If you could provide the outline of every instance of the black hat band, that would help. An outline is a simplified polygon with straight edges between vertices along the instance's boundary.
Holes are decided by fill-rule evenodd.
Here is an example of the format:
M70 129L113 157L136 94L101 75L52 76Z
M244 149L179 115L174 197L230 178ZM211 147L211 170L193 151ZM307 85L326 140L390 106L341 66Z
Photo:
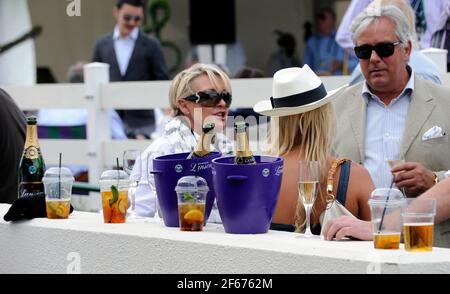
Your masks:
M303 93L293 95L275 99L272 97L270 97L271 104L273 109L279 108L290 107L297 107L309 104L320 100L327 96L327 92L322 82L322 84L319 87Z

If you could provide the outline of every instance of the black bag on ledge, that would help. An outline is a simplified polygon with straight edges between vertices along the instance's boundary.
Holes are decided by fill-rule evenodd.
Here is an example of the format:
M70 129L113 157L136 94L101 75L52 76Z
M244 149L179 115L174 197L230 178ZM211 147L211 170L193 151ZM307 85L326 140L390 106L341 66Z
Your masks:
M4 216L4 220L8 222L11 221L16 221L24 219L43 218L47 218L45 195L39 196L26 196L16 199L8 211ZM72 204L70 207L70 214L73 210Z

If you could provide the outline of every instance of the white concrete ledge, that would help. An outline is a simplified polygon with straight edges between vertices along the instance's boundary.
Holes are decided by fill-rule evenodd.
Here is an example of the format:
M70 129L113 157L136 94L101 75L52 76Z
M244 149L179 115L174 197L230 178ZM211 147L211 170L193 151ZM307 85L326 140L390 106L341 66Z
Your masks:
M10 205L0 205L0 243L3 247L0 251L0 273L65 273L79 270L83 273L176 273L180 274L213 273L242 273L246 274L279 273L405 273L450 273L450 249L435 248L429 253L407 253L403 249L390 251L374 250L372 242L347 241L343 242L328 242L317 239L296 238L297 234L273 231L259 235L233 235L224 233L223 226L208 224L203 232L182 232L175 228L169 228L152 220L136 220L116 225L104 224L101 215L92 213L74 212L68 220L59 220L37 219L12 223L3 222L3 217Z

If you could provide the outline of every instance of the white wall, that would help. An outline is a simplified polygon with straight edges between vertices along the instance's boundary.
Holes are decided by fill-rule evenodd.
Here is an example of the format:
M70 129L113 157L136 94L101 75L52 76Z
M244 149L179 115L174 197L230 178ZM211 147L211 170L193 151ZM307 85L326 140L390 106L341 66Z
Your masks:
M9 224L0 219L0 233L3 248L0 252L0 274L27 273L103 273L158 273L199 274L203 273L254 274L284 274L357 273L450 273L450 249L434 248L430 253L409 253L403 250L403 244L400 250L374 250L372 242L355 241L329 242L314 238L296 238L294 233L271 231L267 234L245 235L225 234L222 225L208 224L202 232L182 232L177 228L168 228L152 219L128 221L124 224L104 224L101 214L73 212L68 220L50 220L43 218ZM7 212L9 205L0 205L0 216Z

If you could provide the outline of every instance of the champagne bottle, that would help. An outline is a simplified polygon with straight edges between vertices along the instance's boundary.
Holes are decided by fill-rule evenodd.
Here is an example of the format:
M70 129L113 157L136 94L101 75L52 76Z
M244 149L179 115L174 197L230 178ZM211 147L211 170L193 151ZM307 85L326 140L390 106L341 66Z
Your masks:
M25 139L24 151L20 161L18 175L19 173L18 181L19 185L18 194L19 197L28 196L39 196L44 195L44 188L42 180L45 170L45 164L40 149L38 141L37 120L36 116L32 116L27 119L26 141Z
M236 154L234 164L256 164L256 161L250 149L249 141L247 133L247 126L245 122L241 121L235 123L235 130Z
M194 150L194 151L191 152L187 158L188 159L203 157L210 155L210 146L213 139L215 135L214 128L215 130L215 124L213 123L205 123L203 127L201 136Z

